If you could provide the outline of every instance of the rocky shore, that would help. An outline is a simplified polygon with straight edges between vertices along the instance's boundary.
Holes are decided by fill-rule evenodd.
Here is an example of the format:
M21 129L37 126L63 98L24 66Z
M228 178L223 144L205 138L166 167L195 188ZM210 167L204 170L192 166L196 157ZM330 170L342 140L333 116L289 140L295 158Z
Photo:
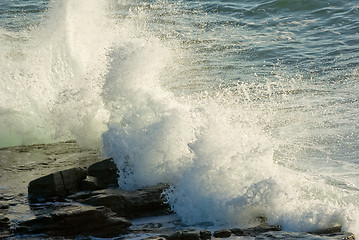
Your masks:
M130 191L120 190L117 183L118 173L116 166L111 158L102 158L99 152L81 148L73 141L59 143L12 147L0 149L0 239L89 239L100 238L123 239L186 239L190 240L205 239L348 239L355 239L354 234L342 232L340 225L327 229L323 229L310 233L296 233L282 231L280 226L270 226L263 220L262 224L248 229L232 228L220 229L207 225L193 227L184 225L164 202L162 192L170 186L165 183Z

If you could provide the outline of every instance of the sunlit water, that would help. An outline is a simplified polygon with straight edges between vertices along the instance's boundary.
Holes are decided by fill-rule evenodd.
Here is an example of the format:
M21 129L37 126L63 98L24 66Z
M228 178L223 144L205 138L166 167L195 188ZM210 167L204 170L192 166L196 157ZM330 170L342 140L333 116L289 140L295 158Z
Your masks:
M359 234L359 206L358 202L359 172L358 103L359 29L359 4L355 1L291 1L287 0L225 1L191 1L89 0L85 3L75 0L58 1L32 0L5 1L0 2L0 146L7 146L74 139L85 147L102 148L104 155L114 157L120 170L119 184L124 190L164 182L170 183L173 187L166 193L168 201L185 224L197 224L204 222L220 225L245 227L255 223L255 218L265 216L270 224L280 224L287 231L306 231L342 224L344 230Z

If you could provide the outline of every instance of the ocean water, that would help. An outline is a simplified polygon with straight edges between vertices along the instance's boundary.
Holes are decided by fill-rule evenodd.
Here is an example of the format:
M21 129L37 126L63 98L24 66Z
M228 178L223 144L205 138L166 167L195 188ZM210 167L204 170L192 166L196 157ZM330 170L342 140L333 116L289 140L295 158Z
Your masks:
M343 230L359 234L359 51L359 2L355 0L242 0L182 0L89 0L85 3L77 0L52 1L42 0L2 0L0 6L0 147L75 139L81 146L102 149L104 155L113 157L120 170L119 185L126 190L162 182L170 183L172 187L165 194L172 208L184 224L247 227L255 224L264 216L270 224L279 224L287 231L307 231L341 225Z

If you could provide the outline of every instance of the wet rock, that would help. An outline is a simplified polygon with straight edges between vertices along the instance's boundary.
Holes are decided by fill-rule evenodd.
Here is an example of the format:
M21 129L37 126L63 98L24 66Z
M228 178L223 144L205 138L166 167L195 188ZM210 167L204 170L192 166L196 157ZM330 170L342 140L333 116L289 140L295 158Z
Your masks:
M150 236L152 237L144 238L144 240L167 240L168 238L161 236Z
M5 202L1 202L0 200L0 211L1 209L4 210L9 208L9 203Z
M341 226L335 226L330 228L324 229L322 229L311 232L309 233L315 234L319 234L317 235L324 234L328 234L337 233L341 232Z
M14 195L2 194L2 196L0 196L0 201L2 201L2 203L6 204L6 202L7 202L14 199L16 197Z
M110 187L114 188L118 188L118 178L119 176L117 167L112 158L110 158L99 162L97 162L89 166L87 170L89 176L95 177L96 179L96 185L101 188L106 188Z
M0 239L8 239L10 236L10 232L8 231L1 231L0 229Z
M284 240L291 239L309 239L307 240L315 239L320 240L318 239L329 240L327 239L334 240L355 240L355 238L353 234L344 232L338 233L328 234L318 235L302 232L291 232L273 231L275 232L269 231L271 232L262 233L256 236L255 239L258 240L267 240L280 239Z
M85 178L86 178L86 173L85 169L81 168L71 168L73 169L63 170L65 171L60 171L61 176L62 176L65 192L66 196L77 192L80 190L80 181Z
M57 200L65 198L68 195L78 192L80 189L80 181L86 177L86 173L85 169L81 168L73 168L57 172L41 177L30 182L28 188L28 197L31 202L41 202L51 200Z
M232 231L229 229L222 229L224 230L219 230L214 232L213 236L217 238L227 238L231 236L232 235Z
M237 228L233 228L232 227L231 232L237 236L244 236L245 232L244 233L243 229Z
M353 240L355 239L355 238L354 234L341 231L341 226L335 226L330 228L317 230L312 232L310 232L310 234L315 235L319 235L319 236L328 238L333 239Z
M209 239L211 239L211 235L212 237L211 231L207 230L204 230L200 231L200 239L204 240Z
M186 229L182 231L179 231L175 232L165 238L172 240L196 240L207 239L211 239L211 235L212 237L211 231L205 230L200 231L193 228L189 228L191 229Z
M9 237L10 233L10 229L11 225L10 224L10 220L7 216L0 213L0 239L7 239L5 238Z
M200 238L200 231L198 231L195 229L187 229L182 231L182 238L180 239L185 240L199 240Z
M100 184L98 184L97 178L91 176L87 176L87 178L82 180L80 183L80 187L81 191L94 191L104 189Z
M273 232L282 231L281 226L273 225L269 225L264 223L264 224L259 225L253 228L243 229L243 235L241 236L253 236L253 237L258 235L259 234L269 232ZM239 232L238 231L236 235L238 236L240 234L238 234Z
M330 234L324 235L328 238L340 240L354 240L356 239L354 234L345 232L341 232L339 233Z
M200 240L201 238L201 232L195 229L191 228L192 229L186 229L182 231L177 231L170 235L166 237L167 239L174 240Z
M69 197L69 199L82 203L94 206L104 206L110 209L114 212L119 216L127 217L132 218L138 217L149 216L161 215L167 213L169 209L168 205L164 204L164 200L162 196L163 191L169 187L165 184L160 184L158 185L144 188L133 191L125 191L117 189L107 189L90 192L79 193Z
M115 217L113 212L107 208L82 205L78 204L79 205L72 205L57 207L54 209L49 209L36 217L37 218L20 223L16 230L17 234L39 234L44 233L50 236L66 236L64 237L83 235L90 235L98 237L114 237L125 232L127 228L132 224L122 217Z
M177 231L167 237L168 239L173 240L181 240L182 234L182 232L181 231Z
M10 229L10 219L8 217L1 215L0 216L0 232L6 231Z
M250 229L253 230L255 232L259 233L263 232L276 231L280 231L282 230L281 226L275 225L262 224L253 228Z

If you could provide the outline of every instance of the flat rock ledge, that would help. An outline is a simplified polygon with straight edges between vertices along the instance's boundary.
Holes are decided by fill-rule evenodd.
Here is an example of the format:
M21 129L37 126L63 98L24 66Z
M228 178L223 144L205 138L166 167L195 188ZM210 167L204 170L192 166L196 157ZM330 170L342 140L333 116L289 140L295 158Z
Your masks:
M40 214L34 219L22 222L16 229L16 233L20 235L27 234L40 234L44 233L49 236L58 236L71 237L79 235L92 235L98 237L113 237L125 233L127 228L131 226L131 222L122 217L118 217L110 210L104 207L98 207L72 204L70 205L57 205L56 207L47 209Z
M141 227L134 227L132 222L139 218L146 217L161 216L171 214L170 207L164 203L162 192L170 186L166 184L160 184L131 191L120 190L117 181L118 177L118 171L114 161L110 158L93 163L88 168L76 167L58 171L38 178L28 183L28 204L33 214L32 218L13 224L7 214L8 209L15 204L12 197L0 196L0 239L16 239L31 236L27 239L91 239L90 236L103 238L126 239L189 240L216 239L243 237L247 239L333 239L351 240L356 238L350 233L342 232L340 226L309 233L291 233L282 231L281 226L271 226L264 223L254 228L242 229L238 228L224 229L214 231L192 228L184 229L182 224L166 229L160 228L161 224L151 223Z

